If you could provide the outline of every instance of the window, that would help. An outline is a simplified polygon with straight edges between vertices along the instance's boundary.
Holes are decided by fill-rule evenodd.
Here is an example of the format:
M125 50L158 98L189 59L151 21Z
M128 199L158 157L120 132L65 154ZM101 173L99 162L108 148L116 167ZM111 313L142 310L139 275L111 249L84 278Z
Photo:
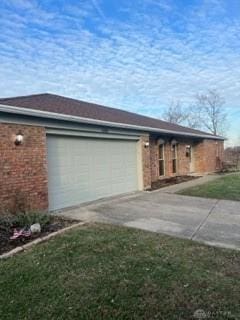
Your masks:
M158 156L159 164L159 176L164 176L165 174L165 168L164 153L164 144L160 144L159 147L159 158Z
M173 173L177 173L177 144L173 144L172 147L172 171Z
M186 157L189 157L190 162L192 159L192 146L191 145L187 145L186 148Z

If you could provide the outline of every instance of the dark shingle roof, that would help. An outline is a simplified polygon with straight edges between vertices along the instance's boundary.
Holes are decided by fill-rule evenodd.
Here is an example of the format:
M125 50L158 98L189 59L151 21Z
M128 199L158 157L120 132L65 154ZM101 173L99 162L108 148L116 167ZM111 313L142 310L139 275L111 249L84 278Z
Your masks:
M44 111L67 115L76 116L93 119L125 124L148 127L178 132L179 133L205 135L211 135L211 134L174 124L168 122L153 118L130 112L118 109L107 107L93 103L86 102L52 94L44 93L46 94L40 94L0 99L0 104Z

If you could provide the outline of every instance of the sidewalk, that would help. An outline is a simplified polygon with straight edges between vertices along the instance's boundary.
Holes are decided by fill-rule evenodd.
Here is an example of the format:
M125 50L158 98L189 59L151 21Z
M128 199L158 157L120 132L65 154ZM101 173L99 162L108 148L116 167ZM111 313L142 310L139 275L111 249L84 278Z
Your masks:
M206 175L197 179L196 179L181 183L170 186L165 187L151 192L157 192L155 191L166 193L176 193L183 190L188 188L193 187L207 183L220 178L223 176L219 174L212 174L210 175Z

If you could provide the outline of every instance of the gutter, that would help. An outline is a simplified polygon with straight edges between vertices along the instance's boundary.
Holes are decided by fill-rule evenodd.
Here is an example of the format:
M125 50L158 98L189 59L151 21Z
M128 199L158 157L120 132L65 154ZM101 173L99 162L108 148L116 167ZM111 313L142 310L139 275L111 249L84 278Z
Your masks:
M36 117L39 117L52 119L86 124L106 126L110 127L127 129L150 132L157 133L161 133L170 134L189 137L195 137L218 140L225 140L225 138L223 137L205 134L201 134L184 132L171 130L162 129L135 125L106 121L88 118L81 117L62 114L51 112L32 109L19 107L11 106L0 104L0 112Z

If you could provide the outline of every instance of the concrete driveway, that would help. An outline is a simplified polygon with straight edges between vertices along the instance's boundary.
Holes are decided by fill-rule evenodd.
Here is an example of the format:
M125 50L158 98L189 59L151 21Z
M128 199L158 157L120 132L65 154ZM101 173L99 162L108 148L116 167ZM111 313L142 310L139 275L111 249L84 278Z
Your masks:
M210 245L236 249L240 250L240 202L191 197L178 195L167 192L163 190L152 192L143 192L103 201L99 201L89 205L76 208L62 213L62 214L79 220L109 223L132 227L189 239L206 243Z

